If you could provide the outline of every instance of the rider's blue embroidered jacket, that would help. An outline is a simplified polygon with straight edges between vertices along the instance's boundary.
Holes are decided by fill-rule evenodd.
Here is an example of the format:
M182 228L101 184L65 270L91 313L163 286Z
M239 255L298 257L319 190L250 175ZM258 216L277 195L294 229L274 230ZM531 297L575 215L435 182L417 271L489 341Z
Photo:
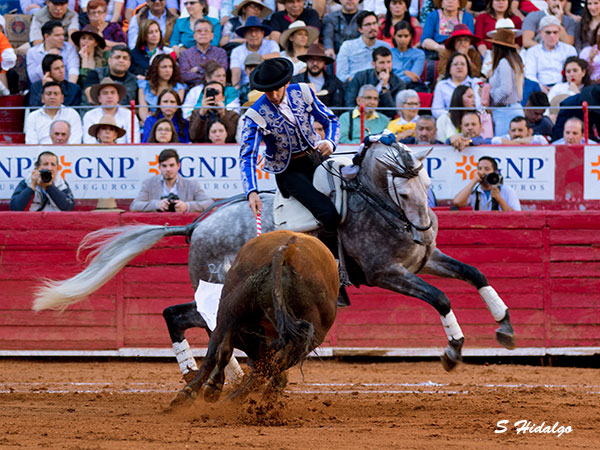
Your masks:
M244 116L242 134L242 142L240 152L240 166L243 185L246 195L257 190L256 164L261 140L266 143L264 169L269 172L277 174L282 172L288 167L292 154L315 148L321 137L313 130L312 121L316 120L322 124L325 132L325 139L331 143L334 151L339 139L339 122L334 113L318 99L308 85L290 84L287 89L287 98L296 123L292 123L280 112L279 108L272 104L265 95L261 96L247 112Z

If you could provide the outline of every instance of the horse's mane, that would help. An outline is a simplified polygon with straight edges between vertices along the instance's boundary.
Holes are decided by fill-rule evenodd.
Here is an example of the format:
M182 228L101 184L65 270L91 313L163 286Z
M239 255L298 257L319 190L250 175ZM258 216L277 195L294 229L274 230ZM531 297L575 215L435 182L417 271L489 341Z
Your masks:
M391 171L394 177L411 178L418 176L419 171L423 168L422 164L415 166L414 160L409 152L398 145L387 146L387 150L383 156L377 157L377 160L383 164L387 169Z

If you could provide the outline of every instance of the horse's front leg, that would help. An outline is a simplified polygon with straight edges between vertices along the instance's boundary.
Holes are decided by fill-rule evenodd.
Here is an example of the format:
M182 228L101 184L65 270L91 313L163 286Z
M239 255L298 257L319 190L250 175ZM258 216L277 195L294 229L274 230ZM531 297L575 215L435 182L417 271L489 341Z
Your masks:
M447 278L454 278L462 280L471 284L478 290L481 297L499 326L496 330L496 338L499 343L506 348L511 350L515 348L515 335L514 330L511 324L508 308L497 293L494 288L490 286L486 277L476 268L461 262L451 257L436 249L433 253L420 273L425 273Z
M440 315L441 321L448 338L448 345L444 353L441 358L443 367L448 371L452 370L462 359L461 353L464 340L464 336L454 314L451 309L450 303L446 295L441 291L423 280L406 269L399 262L388 265L386 269L374 273L370 280L370 284L402 294L421 299L433 306Z

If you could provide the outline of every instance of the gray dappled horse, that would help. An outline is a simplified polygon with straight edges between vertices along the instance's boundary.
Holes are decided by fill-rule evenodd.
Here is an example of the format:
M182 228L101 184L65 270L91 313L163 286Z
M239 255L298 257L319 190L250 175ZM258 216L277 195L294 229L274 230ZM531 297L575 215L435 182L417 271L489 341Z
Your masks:
M348 195L348 216L338 230L347 258L347 267L352 283L379 287L423 300L433 306L439 314L448 339L448 344L441 358L445 370L452 370L460 360L464 337L445 294L416 275L424 273L466 281L476 288L497 323L496 338L505 348L514 349L514 333L506 306L479 270L454 259L436 249L437 217L427 205L427 192L430 182L421 162L429 152L415 153L399 143L389 146L376 143L364 150L356 162L359 167L358 175L347 183ZM207 217L186 226L158 226L142 225L96 231L85 237L101 241L92 260L85 270L72 278L61 282L49 282L37 292L34 309L63 308L82 299L102 286L132 259L166 236L191 235L188 267L195 290L201 280L214 283L223 283L227 271L242 246L256 234L256 222L245 199L219 208ZM189 382L198 369L184 334L191 327L209 328L198 311L195 302L165 308L164 313L176 356L185 379ZM264 232L273 231L273 194L262 194L263 208L262 226ZM227 373L227 377L240 378L241 372L232 357L232 365Z

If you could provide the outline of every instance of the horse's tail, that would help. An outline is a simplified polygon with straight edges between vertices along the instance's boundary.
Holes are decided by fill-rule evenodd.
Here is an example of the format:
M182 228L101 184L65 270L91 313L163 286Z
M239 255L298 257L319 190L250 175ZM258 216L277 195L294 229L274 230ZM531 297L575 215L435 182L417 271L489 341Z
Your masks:
M162 226L144 225L102 229L88 234L79 246L78 253L84 249L94 248L87 259L92 258L87 267L83 271L71 278L63 281L45 280L40 288L36 291L33 306L33 310L55 309L64 310L67 306L79 302L105 284L132 259L150 248L163 237L190 234L196 223L185 226Z
M296 237L291 237L289 241L280 247L274 256L272 261L273 275L273 289L272 296L276 322L275 327L280 337L278 347L282 348L292 343L293 349L288 353L292 360L290 366L297 363L307 355L311 349L314 337L314 328L313 324L305 320L297 319L289 308L285 292L285 288L283 282L283 272L287 262L297 249L296 242Z

